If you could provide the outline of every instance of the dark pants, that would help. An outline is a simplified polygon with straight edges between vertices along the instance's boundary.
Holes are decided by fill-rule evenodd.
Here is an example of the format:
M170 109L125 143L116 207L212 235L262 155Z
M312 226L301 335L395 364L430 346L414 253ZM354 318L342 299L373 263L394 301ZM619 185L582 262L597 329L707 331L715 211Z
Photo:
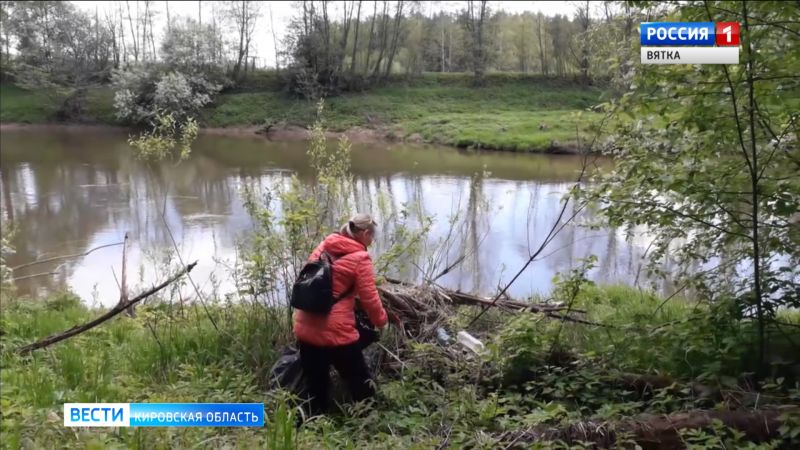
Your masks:
M308 390L311 397L311 414L319 414L327 411L330 386L330 365L332 364L347 384L354 402L363 400L374 395L374 390L369 372L361 350L361 345L357 342L348 345L328 347L318 347L298 341L301 362L308 386Z

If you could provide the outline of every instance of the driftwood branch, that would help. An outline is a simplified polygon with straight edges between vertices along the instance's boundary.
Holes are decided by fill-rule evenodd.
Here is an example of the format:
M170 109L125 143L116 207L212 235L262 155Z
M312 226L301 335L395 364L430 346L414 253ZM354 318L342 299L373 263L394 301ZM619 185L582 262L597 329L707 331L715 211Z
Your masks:
M91 321L80 325L77 325L61 333L52 335L33 343L24 346L17 349L17 353L22 354L26 354L38 349L44 348L56 343L62 341L91 329L107 321L121 313L127 308L132 306L163 289L179 279L184 275L189 273L196 265L197 260L182 269L160 284L149 289L141 293L132 299L119 303L107 312Z
M86 256L93 252L101 249L125 244L123 242L119 242L115 243L107 244L98 246L88 250L85 252L67 255L62 255L34 261L17 266L11 268L12 272L18 270L36 265L55 261L64 259L68 259ZM52 273L44 273L38 275L46 275ZM17 279L22 279L25 277L21 277Z

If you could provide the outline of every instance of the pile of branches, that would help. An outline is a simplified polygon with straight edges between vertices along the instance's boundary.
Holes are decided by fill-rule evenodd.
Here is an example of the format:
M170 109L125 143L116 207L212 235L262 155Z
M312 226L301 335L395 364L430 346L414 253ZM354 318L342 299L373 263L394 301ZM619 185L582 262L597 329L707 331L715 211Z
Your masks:
M429 342L435 339L438 329L443 327L447 319L457 306L472 306L478 308L495 308L510 313L519 313L523 312L540 313L550 318L581 323L590 323L581 318L585 311L556 304L522 302L505 297L495 300L444 288L435 284L416 285L388 278L378 289L384 305L390 317L394 323L401 326L405 336L419 342Z
M641 448L654 449L676 449L686 447L681 433L689 430L710 429L717 423L738 431L747 441L759 443L782 438L778 430L789 415L800 413L796 406L786 405L780 399L748 390L727 390L701 384L681 382L665 375L649 375L611 372L597 381L629 392L636 398L647 400L656 390L670 389L717 404L727 404L731 409L715 410L696 409L665 414L644 414L612 421L589 420L505 431L493 436L503 448L528 448L532 443L546 441L560 441L570 444L591 443L599 447L627 446L634 442ZM439 331L445 328L457 307L473 306L477 315L480 309L493 308L512 314L537 313L551 319L598 326L606 326L585 320L585 311L558 304L521 302L507 297L491 299L443 288L435 284L415 285L395 280L389 280L377 288L389 315L402 331L402 337L392 349L381 346L365 353L372 367L385 373L397 372L400 367L416 359L406 348L409 342L441 342ZM471 359L471 352L460 345L434 345L435 356L451 360ZM428 367L443 362L427 360L422 363ZM748 396L756 396L755 402L748 400ZM578 357L572 354L570 360Z

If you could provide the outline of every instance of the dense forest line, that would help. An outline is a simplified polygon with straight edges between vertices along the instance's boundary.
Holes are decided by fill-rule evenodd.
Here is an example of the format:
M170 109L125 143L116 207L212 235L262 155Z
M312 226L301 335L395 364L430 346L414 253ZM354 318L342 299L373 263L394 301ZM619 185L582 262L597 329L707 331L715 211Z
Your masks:
M393 74L416 75L426 72L473 72L478 80L486 71L517 72L562 77L579 77L586 82L604 82L624 76L627 69L607 63L613 56L630 59L629 50L636 36L635 24L661 15L659 6L606 2L603 6L581 1L572 17L565 15L546 16L541 13L508 13L484 1L467 1L460 12L425 12L421 2L395 1L295 2L296 13L285 36L276 36L274 27L263 26L272 16L271 5L246 1L212 1L212 17L186 17L170 14L169 2L118 2L114 8L89 13L68 2L51 1L33 2L2 1L0 12L0 59L3 63L3 76L24 81L37 74L36 81L75 86L110 81L114 72L144 64L161 63L177 68L222 72L232 82L240 81L256 64L252 44L255 33L270 33L278 59L269 65L277 71L288 70L294 83L308 82L309 71L318 82L330 84L344 77L360 83L379 80ZM154 29L161 21L164 30Z

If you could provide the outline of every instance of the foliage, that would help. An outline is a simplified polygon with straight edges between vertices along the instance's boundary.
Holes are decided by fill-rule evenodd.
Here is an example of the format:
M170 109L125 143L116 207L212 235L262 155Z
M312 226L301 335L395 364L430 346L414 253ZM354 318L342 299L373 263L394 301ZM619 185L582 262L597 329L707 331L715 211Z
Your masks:
M495 53L491 51L492 47L489 41L494 34L496 30L492 29L491 12L485 0L477 1L470 0L459 18L465 28L466 36L468 36L466 43L468 58L467 57L468 65L473 71L476 85L482 85L484 82L484 74Z
M151 130L129 139L129 143L135 150L138 158L146 160L159 161L166 159L185 160L191 152L191 146L198 134L198 125L191 117L179 123L172 114L158 114L155 118Z
M264 375L276 357L275 350L287 339L287 328L255 309L228 305L186 306L170 301L156 301L138 308L136 318L116 319L94 330L27 358L21 358L11 352L16 346L93 318L101 312L88 309L74 296L65 295L39 301L28 299L4 299L2 319L2 395L3 415L0 431L4 447L45 447L62 446L70 442L85 445L129 443L138 446L151 447L173 442L200 442L209 437L209 430L197 430L186 433L152 433L131 429L116 433L67 432L57 411L63 402L158 402L162 401L195 402L199 399L212 402L262 402L263 398L258 389L266 383ZM258 349L265 351L262 359Z
M267 391L267 370L291 335L286 307L249 301L237 302L210 301L183 304L170 295L138 307L136 318L120 317L91 331L22 358L11 351L18 346L95 317L102 312L85 307L75 296L61 295L43 299L6 299L2 304L0 350L3 416L0 425L0 442L9 447L115 446L154 447L183 447L208 445L280 448L427 447L443 444L488 448L509 445L514 437L503 438L503 433L539 427L558 428L583 420L618 421L644 413L663 414L710 406L708 400L683 391L684 384L654 391L651 397L641 397L631 387L615 382L614 357L582 356L566 363L531 366L537 377L518 386L494 385L498 367L494 360L478 360L465 355L453 358L451 352L434 344L416 344L402 351L403 369L385 371L378 380L379 395L371 405L351 405L340 412L308 420L296 428L298 400L280 391ZM264 429L206 428L173 430L165 429L75 430L65 430L60 413L63 402L264 402L269 425ZM575 304L575 308L586 308L589 318L608 317L611 308L655 326L659 318L650 319L638 305L644 299L631 289L584 286L585 299ZM698 445L721 440L747 445L733 430L715 427L686 433L684 438ZM609 331L576 324L571 332L566 323L560 341L565 349L579 349L581 333L588 333L583 342L589 343ZM505 315L495 311L490 332L512 337L526 321L518 317L513 324L501 325ZM542 353L549 351L557 322L551 322L540 335L531 333ZM772 393L797 399L787 381L764 386L763 404ZM639 340L647 335L611 329L616 342ZM671 357L652 358L652 371L670 371ZM786 444L799 423L789 415L781 432ZM674 319L691 319L691 305L672 307ZM448 328L462 317L474 316L474 309L458 310ZM567 448L566 443L546 442L544 448ZM390 346L395 336L388 332L382 345ZM515 345L528 345L533 342L518 338ZM655 297L647 305L662 303L664 299Z
M5 217L0 217L0 289L5 297L13 295L15 287L12 280L13 273L6 262L9 257L15 253L15 248L11 243L14 233L14 231L6 221ZM10 204L5 207L11 207Z
M318 102L317 119L311 130L311 137L307 151L314 174L314 184L301 183L295 174L285 182L265 189L247 185L243 187L244 205L251 217L255 229L239 243L240 257L236 277L240 290L250 294L253 301L269 304L282 304L289 296L291 287L298 272L312 251L327 234L335 231L356 211L353 190L353 178L350 168L350 144L344 137L331 146L326 137L323 116L324 102ZM373 217L386 218L383 229L393 234L390 246L375 263L381 274L386 271L392 263L416 254L419 250L419 243L431 224L411 231L401 218L384 215L385 211L371 211ZM398 214L405 215L405 209Z
M42 82L41 88L51 84L62 86L73 86L107 80L113 64L112 45L113 36L105 26L100 24L97 17L79 10L70 2L48 1L31 2L3 2L2 14L5 45L3 50L8 52L8 45L13 39L17 52L12 60L10 54L6 55L4 71L10 71L14 80L21 83Z
M113 81L115 89L114 105L118 118L134 124L145 123L161 114L169 114L180 120L196 115L201 109L212 101L214 95L219 92L222 86L209 81L201 74L186 74L175 71L162 72L158 66L136 66L130 69L114 72Z
M604 2L604 20L595 20L581 37L580 44L588 50L590 71L594 80L605 85L616 96L621 95L629 90L636 72L640 68L636 29L637 23L661 20L665 15L669 6L663 3L655 2L642 3L643 7L637 8L635 2Z
M800 307L798 235L794 217L799 211L800 182L798 178L797 107L800 91L790 80L800 66L800 57L786 55L786 47L797 42L797 30L767 26L755 28L752 23L774 23L792 15L795 10L766 3L715 2L707 4L681 4L675 14L685 21L736 19L742 24L743 64L734 66L675 66L644 69L638 74L631 91L623 96L616 110L628 120L619 120L616 138L609 144L608 152L617 162L614 170L601 176L588 198L597 201L612 225L646 225L655 238L649 258L653 265L669 259L678 265L678 273L668 274L712 302L728 304L732 298L740 317L755 318L759 330L753 341L763 368L767 358L766 324L782 306Z
M223 38L218 30L208 23L199 23L192 18L183 17L172 21L167 30L161 45L161 58L166 66L184 73L204 73L219 83L221 74L216 73L223 64L223 51L224 45Z

